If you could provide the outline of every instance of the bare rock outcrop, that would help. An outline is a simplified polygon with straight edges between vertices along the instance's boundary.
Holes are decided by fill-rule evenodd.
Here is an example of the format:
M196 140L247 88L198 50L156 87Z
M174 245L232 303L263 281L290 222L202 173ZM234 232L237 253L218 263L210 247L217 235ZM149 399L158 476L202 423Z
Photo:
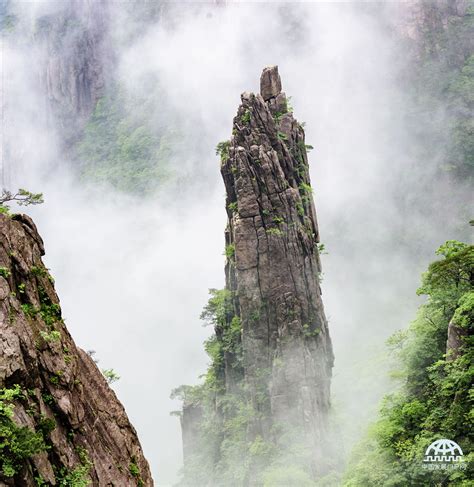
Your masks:
M135 430L130 423L123 407L91 357L76 346L62 319L58 296L54 289L54 282L40 258L44 253L43 243L32 220L24 215L11 216L0 214L0 406L0 419L7 429L2 430L7 442L2 448L0 463L0 485L17 486L53 485L86 485L88 479L93 486L152 486L153 482ZM31 437L36 446L28 449L26 443L19 449L14 443L15 434ZM9 438L5 431L9 431L13 436ZM5 407L11 410L5 414Z
M42 57L39 61L41 83L66 148L75 143L82 133L82 129L94 109L99 98L103 96L107 77L112 69L112 49L108 35L110 26L108 1L82 0L70 0L59 4L54 13L37 18L36 40L43 49Z
M327 470L330 397L330 384L333 362L333 352L322 301L320 283L319 232L310 180L304 129L294 118L283 91L277 66L264 68L261 79L261 94L243 93L237 115L234 119L231 139L218 145L222 163L221 170L227 193L226 205L228 220L225 236L226 248L226 288L214 294L203 315L212 317L216 337L207 342L206 349L213 360L202 387L183 387L184 403L181 419L185 460L185 485L225 485L231 481L228 474L241 477L234 485L264 485L263 475L279 464L298 470L309 482L323 475ZM204 475L200 465L211 463Z
M299 428L317 454L322 455L321 444L326 426L333 355L319 284L321 268L318 249L319 233L309 175L304 131L288 108L285 94L281 92L281 83L277 66L264 68L261 80L261 95L244 93L233 127L233 137L221 169L227 192L228 227L226 233L226 244L235 250L227 263L227 288L233 292L235 308L239 310L242 327L243 365L245 379L248 383L254 407L263 413L254 425L252 435L273 439L275 423ZM228 363L226 370L235 369Z

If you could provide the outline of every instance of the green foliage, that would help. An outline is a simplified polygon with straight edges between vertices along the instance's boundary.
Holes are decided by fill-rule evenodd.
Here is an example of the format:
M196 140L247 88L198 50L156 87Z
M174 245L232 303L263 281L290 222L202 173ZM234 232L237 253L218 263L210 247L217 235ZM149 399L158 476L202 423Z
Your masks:
M49 331L51 332L40 331L40 336L47 342L56 342L60 341L61 337L61 333L56 330Z
M422 33L422 37L417 43L426 48L417 61L418 68L412 81L414 88L412 94L417 117L413 117L413 125L408 127L419 141L426 142L420 144L423 160L433 160L440 170L449 171L459 178L467 178L472 180L474 173L474 124L472 116L474 105L474 55L472 55L472 46L468 41L472 36L474 25L474 9L471 4L463 17L453 13L446 19L446 24L441 28L427 27ZM437 12L430 12L428 18L434 18Z
M144 91L139 99L134 99L118 87L111 87L106 95L98 100L95 109L88 122L77 148L78 156L81 161L81 172L85 180L108 183L120 190L140 195L154 193L162 183L170 179L171 173L169 165L172 152L176 152L180 142L180 136L174 128L174 121L167 119L165 123L155 112L158 102L156 88Z
M232 213L237 212L238 208L238 203L236 202L232 202L228 204L228 208Z
M93 465L86 450L80 447L76 447L76 452L79 456L80 462L73 470L69 470L63 467L56 472L56 482L59 487L89 487L92 483L89 474L90 470Z
M26 303L21 305L22 310L24 314L30 317L34 317L36 315L37 311L34 306L28 303Z
M230 141L226 140L218 143L215 150L216 151L216 155L220 155L221 163L226 163L230 156L229 150L230 148Z
M230 325L223 330L222 339L222 347L223 351L234 353L241 352L240 348L241 332L242 329L240 317L238 316L234 316L231 320Z
M403 379L400 390L386 397L381 408L380 417L359 449L355 451L350 467L346 475L345 486L372 485L466 485L472 474L472 462L467 466L467 470L426 470L422 468L423 454L429 444L438 438L448 438L458 443L464 452L473 452L474 440L471 432L473 398L470 388L474 378L474 345L472 338L474 327L474 247L455 241L447 241L436 253L444 258L431 264L424 275L419 293L428 294L428 301L421 307L417 317L406 332L395 334L389 341L389 345L398 356L402 369L396 374ZM465 331L460 348L454 356L445 352L449 322ZM474 455L469 453L467 460Z
M226 259L232 260L235 256L235 245L233 244L228 244L230 245L226 245L225 252L225 256L228 258Z
M300 194L305 195L312 195L313 191L312 187L308 184L303 182L301 182L299 186Z
M317 244L317 249L319 254L322 255L328 255L328 251L327 253L325 245L326 244L321 243Z
M36 454L47 449L42 432L36 432L26 427L17 426L13 420L14 401L22 398L23 394L18 384L11 388L4 388L0 389L0 472L6 477L12 477L19 472L24 462Z
M209 367L204 377L204 383L197 386L181 386L173 391L172 398L179 398L184 401L185 407L198 406L202 412L202 417L198 425L199 447L186 462L184 473L184 485L205 485L211 477L219 478L224 484L243 482L251 457L265 454L266 446L257 441L249 445L246 432L255 415L254 411L241 384L237 383L233 392L225 391L224 382L224 374L229 373L229 368L237 377L241 372L242 349L241 344L241 333L242 327L240 317L235 314L232 293L226 289L220 290L210 289L211 296L201 315L201 319L214 326L215 334L206 340L204 346L210 360ZM225 431L225 438L221 437Z
M321 328L313 328L310 324L306 323L302 325L303 331L303 335L308 338L318 336L321 330L319 329Z
M251 113L249 109L246 109L244 113L241 117L241 121L244 125L248 125L250 123Z
M42 193L33 193L29 191L24 189L19 189L15 194L7 190L3 189L0 198L0 204L4 209L3 213L7 212L7 207L5 203L14 202L21 206L25 206L42 204L44 201Z
M207 373L205 375L205 387L207 391L217 391L222 389L223 381L224 352L230 352L237 353L239 344L231 340L235 335L235 326L232 297L232 293L226 289L218 290L210 288L209 292L211 296L199 317L208 325L213 325L216 333L205 341L204 346L206 352L211 360Z
M281 229L277 228L270 228L266 230L266 232L268 235L279 236L283 236L283 232Z
M296 205L296 209L299 216L302 217L305 215L305 212L303 204L298 202Z
M41 317L46 324L51 327L58 322L62 322L61 312L60 305L53 303L47 304L46 302L42 302L39 309L39 313Z
M282 217L278 216L274 216L272 219L273 223L275 223L277 225L282 225L285 221Z
M132 458L129 465L129 471L134 478L136 479L137 485L139 487L145 486L141 476L141 472L136 462L136 461L135 457L132 457Z
M0 276L5 277L3 278L8 279L10 277L11 273L8 269L4 267L0 267Z
M62 371L57 371L49 377L50 382L55 385L58 385L60 381L60 379L62 375Z
M111 384L119 380L120 380L120 376L111 368L112 369L102 369L102 373L106 379L109 384Z
M223 375L224 355L222 343L214 334L204 342L204 348L211 361L205 376L205 386L208 391L218 391L222 390L223 384Z
M54 324L63 322L61 313L61 309L59 305L55 303L52 303L46 291L41 286L38 288L40 299L40 308L35 307L30 303L25 303L21 305L22 310L24 314L31 318L40 317L51 330L54 330ZM20 294L22 291L20 288Z
M209 289L210 299L209 299L200 316L200 319L204 321L206 324L221 328L225 326L227 318L232 311L232 293L226 289L219 290L215 289Z
M314 487L315 483L304 469L291 465L272 467L265 470L263 474L263 487L286 487L290 486L307 487Z
M44 438L47 438L50 433L56 428L56 423L54 419L42 415L38 423L38 429L42 434Z
M43 267L36 266L32 266L30 270L30 272L33 276L40 277L49 277L49 274L47 270Z
M287 141L288 139L287 135L282 132L278 131L277 134L278 139L281 141Z
M48 393L42 393L42 398L46 405L51 405L54 403L54 399L52 395Z
M280 123L283 116L286 112L276 112L273 117L277 125L278 124Z

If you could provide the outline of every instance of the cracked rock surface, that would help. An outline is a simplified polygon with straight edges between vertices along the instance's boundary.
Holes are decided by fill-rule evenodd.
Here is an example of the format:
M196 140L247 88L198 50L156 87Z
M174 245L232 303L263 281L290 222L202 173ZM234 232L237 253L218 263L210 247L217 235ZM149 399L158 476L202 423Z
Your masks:
M204 345L212 361L202 385L178 387L173 394L183 399L181 418L184 466L183 485L260 487L267 484L264 476L275 468L294 468L306 479L318 479L330 470L333 457L332 434L329 427L330 383L334 357L321 295L320 281L319 232L310 179L304 129L292 115L276 65L264 69L261 78L261 94L243 93L233 127L231 140L218 143L217 150L221 157L221 171L226 190L227 227L225 232L226 284L223 290L214 290L203 315L214 327L215 334Z
M35 486L39 477L48 485L59 485L60 479L84 466L92 486L152 486L153 482L136 433L122 405L91 357L76 346L62 319L59 301L54 288L54 282L44 265L41 258L44 253L43 243L32 220L24 215L8 216L0 213L0 389L20 386L22 394L14 399L13 420L18 426L26 426L32 431L41 431L41 425L49 424L49 431L43 435L48 449L23 459L18 472L12 477L0 472L0 486Z
M226 243L235 249L226 266L226 287L233 292L234 306L239 312L242 325L243 372L254 408L262 413L250 434L275 441L275 425L292 425L304 434L316 457L322 453L322 444L327 428L327 418L330 402L330 381L333 362L333 352L321 296L320 279L321 267L318 248L319 233L310 180L304 130L294 117L283 92L277 66L264 68L261 79L261 94L244 93L241 97L242 102L233 123L233 135L221 168L227 194L228 226L226 232ZM225 366L228 384L232 382L232 362Z

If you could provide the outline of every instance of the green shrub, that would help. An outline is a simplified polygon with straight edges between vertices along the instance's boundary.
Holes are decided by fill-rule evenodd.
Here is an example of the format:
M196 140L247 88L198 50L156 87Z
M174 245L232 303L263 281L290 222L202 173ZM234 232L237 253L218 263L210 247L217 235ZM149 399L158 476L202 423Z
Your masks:
M241 121L244 125L248 125L250 123L251 113L249 109L246 109L244 113L241 117Z
M42 432L36 432L26 427L17 426L13 420L14 401L23 397L23 394L18 384L9 389L5 388L0 389L0 470L6 478L12 477L20 471L25 461L29 459L34 455L47 449Z
M80 447L76 447L76 453L78 454L80 462L73 470L69 470L64 467L57 470L56 475L56 481L58 486L63 487L87 487L92 484L89 473L93 465L86 450Z
M270 228L266 230L266 232L268 235L279 236L283 236L283 232L281 229L277 228Z
M111 384L119 380L120 380L120 376L112 369L103 369L102 372L108 383Z
M132 458L129 465L129 471L134 478L136 479L137 485L139 487L143 487L144 483L142 479L140 470L136 462L136 461L135 457L132 457Z
M228 204L228 209L232 212L236 212L238 208L238 203L236 202L232 202Z
M230 156L229 150L230 148L230 141L226 140L228 141L223 141L218 143L216 147L216 155L220 155L221 163L226 163Z
M3 278L8 279L10 277L11 273L8 269L4 267L0 267L0 276L5 277Z
M40 336L47 342L55 342L60 341L61 337L61 333L56 330L49 331L51 332L40 331Z
M231 260L234 258L235 254L235 246L234 244L230 244L226 246L225 251L225 255L227 258L227 259Z

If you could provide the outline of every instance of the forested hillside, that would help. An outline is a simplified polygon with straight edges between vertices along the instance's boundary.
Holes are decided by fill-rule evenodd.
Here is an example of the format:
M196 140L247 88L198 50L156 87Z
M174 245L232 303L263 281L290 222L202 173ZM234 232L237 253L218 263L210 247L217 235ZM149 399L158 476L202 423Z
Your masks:
M365 486L441 485L460 486L472 485L474 436L472 431L473 413L474 345L473 341L474 319L474 246L455 241L448 241L438 249L437 253L440 258L431 264L424 275L418 293L427 296L427 302L420 308L416 318L408 329L396 333L388 341L389 349L399 358L399 369L392 371L393 378L400 384L397 390L384 398L380 412L380 419L372 426L366 439L358 446L353 454L344 483L346 487ZM458 465L451 464L443 470L430 470L422 463L426 448L436 439L447 438L459 444L465 454L465 462Z

